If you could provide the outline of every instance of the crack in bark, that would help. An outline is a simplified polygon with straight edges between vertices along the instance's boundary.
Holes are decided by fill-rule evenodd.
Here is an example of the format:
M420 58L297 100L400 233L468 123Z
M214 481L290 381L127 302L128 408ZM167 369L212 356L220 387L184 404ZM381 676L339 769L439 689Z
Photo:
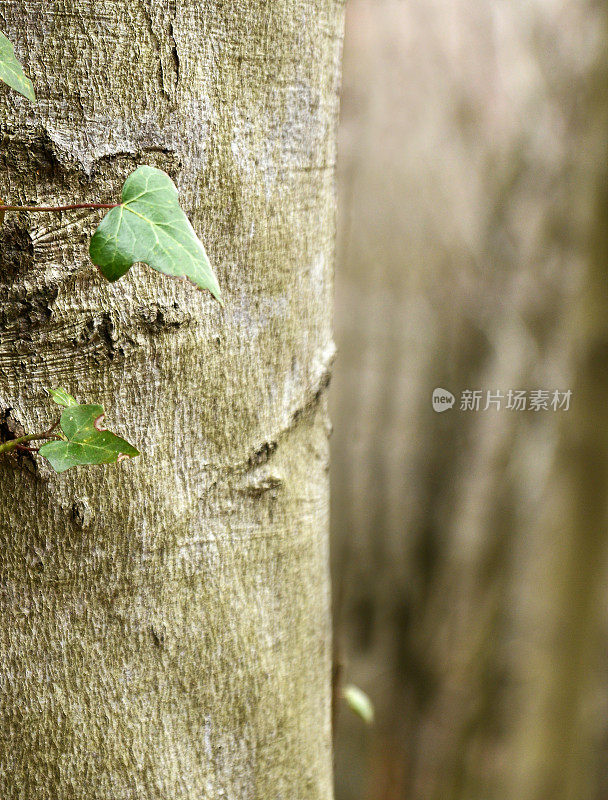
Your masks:
M11 441L20 437L26 435L25 427L12 415L13 408L7 407L0 414L0 443ZM22 467L25 466L30 473L37 473L37 464L32 454L23 450L13 450L8 457Z
M246 473L254 470L259 466L268 463L277 450L281 440L299 424L305 418L316 411L331 382L332 368L336 353L335 343L331 342L325 349L323 356L320 360L321 367L318 378L314 385L305 392L302 401L298 407L292 411L288 422L272 434L245 459L229 466L228 470L232 473Z
M180 70L180 64L179 55L177 47L177 43L175 38L174 31L173 21L169 20L169 38L172 43L171 50L173 61L175 73L175 86L176 90L179 82Z
M165 59L164 54L165 50L161 38L157 32L157 23L151 8L145 0L141 5L142 9L154 47L158 54L159 78L159 85L164 96L173 104L178 83L180 66L173 26L173 22L175 18L175 3L170 1L167 13L171 16L167 25L166 35L170 45L170 59ZM172 73L171 79L168 73Z

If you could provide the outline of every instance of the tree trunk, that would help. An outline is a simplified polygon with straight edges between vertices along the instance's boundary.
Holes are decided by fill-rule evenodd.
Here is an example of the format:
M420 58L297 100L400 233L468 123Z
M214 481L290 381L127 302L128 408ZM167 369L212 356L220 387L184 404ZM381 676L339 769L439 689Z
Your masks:
M510 3L499 0L351 0L348 7L341 159L341 213L336 324L340 358L335 375L332 486L336 594L344 596L335 631L344 642L345 678L370 692L377 714L373 731L364 730L353 715L341 714L337 736L337 798L343 800L604 800L608 797L608 696L606 590L608 443L606 400L608 385L607 16L606 5L587 1ZM573 390L569 411L459 410L461 391L556 390ZM430 401L435 386L451 390L457 403L448 413L435 414Z
M0 232L0 409L3 433L39 430L54 418L43 388L63 386L81 401L104 403L113 429L141 449L141 457L116 466L81 468L56 476L42 459L4 457L0 464L0 707L0 796L6 800L96 800L216 798L329 798L331 794L329 600L327 558L327 431L324 394L333 353L330 308L334 223L333 171L342 5L338 0L255 0L245 3L143 0L128 4L86 0L2 1L0 22L34 82L39 101L33 106L13 93L0 91L0 196L12 203L117 201L124 178L142 162L165 169L177 183L183 208L204 240L224 292L226 309L186 282L166 278L139 264L115 285L104 282L87 257L87 244L100 214L11 215Z
M571 107L568 129L571 137L568 217L574 236L557 241L565 251L574 241L581 261L575 289L563 314L565 353L572 381L572 410L563 420L541 513L532 534L539 543L530 570L543 602L530 602L529 596L521 601L520 616L524 630L521 669L526 676L518 700L522 709L513 748L513 797L519 800L575 800L607 797L608 759L606 713L608 690L605 655L607 622L606 609L608 506L608 419L605 412L608 386L608 149L606 134L608 123L608 12L591 2L573 5L592 31L584 69L571 70L572 78L568 83L557 76L546 83L557 108Z

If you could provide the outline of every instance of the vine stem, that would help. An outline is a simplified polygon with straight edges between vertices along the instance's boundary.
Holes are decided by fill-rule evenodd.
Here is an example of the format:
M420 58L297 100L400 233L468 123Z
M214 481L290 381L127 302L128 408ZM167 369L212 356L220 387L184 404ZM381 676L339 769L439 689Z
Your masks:
M11 211L40 212L56 212L83 209L109 209L114 208L120 205L119 203L106 204L100 203L82 203L60 206L26 206L4 205L0 205L0 213Z
M24 449L22 446L29 442L44 439L59 439L60 437L52 433L60 423L58 419L49 429L41 433L29 434L0 444L0 454L12 451L17 448Z

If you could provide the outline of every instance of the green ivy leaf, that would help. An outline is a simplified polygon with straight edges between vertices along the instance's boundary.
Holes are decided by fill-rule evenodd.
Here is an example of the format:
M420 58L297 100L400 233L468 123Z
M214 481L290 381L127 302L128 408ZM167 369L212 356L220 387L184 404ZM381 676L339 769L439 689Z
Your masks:
M113 463L122 457L133 457L139 455L138 451L123 439L104 429L100 424L105 412L101 405L71 405L62 412L60 424L66 440L48 442L40 447L39 453L49 460L54 470L59 473L78 465Z
M67 407L74 406L78 405L77 401L70 395L69 395L65 389L60 388L55 390L53 389L47 390L53 401L59 405Z
M351 711L361 718L367 725L372 724L374 720L374 707L368 695L356 686L351 684L344 687L342 691L342 695Z
M144 262L159 271L168 275L187 278L203 289L208 289L218 301L222 304L220 289L203 246L178 202L178 192L171 178L161 170L147 166L141 166L132 173L125 182L122 193L122 203L107 213L90 241L90 257L109 281L114 281L123 276L135 262Z
M33 102L37 101L35 95L32 83L25 75L22 67L19 61L15 57L13 45L4 34L0 31L0 80Z

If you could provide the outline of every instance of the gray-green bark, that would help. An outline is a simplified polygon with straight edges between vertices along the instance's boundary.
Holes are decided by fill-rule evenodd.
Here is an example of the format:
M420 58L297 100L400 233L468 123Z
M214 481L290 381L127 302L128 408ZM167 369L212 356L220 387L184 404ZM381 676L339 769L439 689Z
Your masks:
M245 2L51 0L26 4L2 0L0 26L13 41L36 86L38 105L0 91L0 196L14 203L114 200L126 175L141 162L164 168L177 181L183 205L214 262L226 300L226 310L190 285L137 266L117 284L105 284L87 258L87 241L97 219L83 213L10 217L0 233L0 409L6 430L38 430L53 414L42 387L63 385L81 401L99 401L107 407L113 430L128 437L144 455L117 467L87 468L57 476L41 461L3 459L0 463L0 795L7 800L103 800L219 798L327 798L331 796L327 547L327 430L324 394L333 350L330 326L334 143L342 3L325 0L282 0Z

